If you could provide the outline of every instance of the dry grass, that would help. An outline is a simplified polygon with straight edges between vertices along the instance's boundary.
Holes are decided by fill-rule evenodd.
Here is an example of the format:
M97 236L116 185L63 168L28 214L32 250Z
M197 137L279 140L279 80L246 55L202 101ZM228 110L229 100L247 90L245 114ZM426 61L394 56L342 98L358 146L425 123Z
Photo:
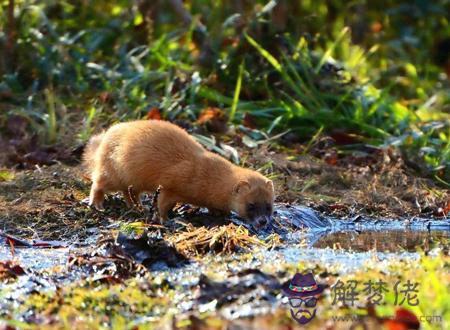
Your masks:
M264 145L256 149L238 148L245 167L253 167L274 180L277 193L276 201L299 204L311 207L322 213L340 217L363 215L398 218L418 216L423 217L442 217L441 209L448 209L450 197L449 191L436 185L432 180L415 176L404 164L401 157L388 151L379 152L361 159L349 156L341 157L336 165L331 165L319 157L307 156L294 148L288 150L278 147ZM109 231L107 227L113 222L126 222L141 221L146 215L136 209L130 210L126 207L122 197L109 196L105 213L89 209L82 201L88 196L89 182L82 180L80 168L59 164L49 166L43 166L34 170L18 171L9 170L13 178L0 182L0 217L3 231L22 238L31 238L47 240L81 239L92 236L92 232ZM210 246L219 252L236 247L246 247L257 239L252 237L242 242L242 237L249 236L244 228L232 227L227 231L220 227L209 229L196 229L192 227L186 227L184 232L174 232L175 239L190 254L208 253ZM236 229L233 236L228 231ZM215 238L210 245L209 240ZM189 242L181 242L184 238ZM198 242L194 241L198 235Z
M203 227L194 227L192 224L188 223L182 231L179 231L167 238L176 248L181 253L190 257L202 255L210 251L214 251L220 254L232 253L238 249L249 249L255 246L266 246L267 244L256 237L249 234L248 230L244 227L231 224L209 228Z
M441 217L439 210L445 206L450 198L448 190L438 186L433 180L419 177L408 168L399 154L392 150L380 150L372 155L357 157L350 155L339 158L336 164L330 164L324 159L307 155L302 155L300 151L266 148L262 147L254 150L241 149L240 153L246 161L245 165L260 169L262 173L268 176L273 176L275 185L277 189L277 201L307 205L325 213L331 214L341 217L345 216L363 214L378 217L389 217L396 218L416 216L429 217ZM323 153L329 152L327 148Z

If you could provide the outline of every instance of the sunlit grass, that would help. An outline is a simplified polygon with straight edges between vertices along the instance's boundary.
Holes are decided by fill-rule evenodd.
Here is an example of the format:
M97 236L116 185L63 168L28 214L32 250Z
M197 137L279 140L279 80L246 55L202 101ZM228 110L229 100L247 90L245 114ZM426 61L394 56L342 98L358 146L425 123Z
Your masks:
M435 20L430 13L440 16L446 5L440 2L424 7L425 12L417 13L421 28L410 26L426 45L411 52L404 36L399 36L390 42L369 34L363 44L355 44L342 14L354 5L344 4L339 6L340 14L332 21L327 21L327 9L324 4L308 2L291 8L293 12L314 13L314 18L308 17L308 23L298 22L294 30L276 36L271 32L261 36L259 30L267 23L274 4L257 1L254 7L245 9L242 15L247 21L242 29L233 28L233 22L238 19L231 4L205 6L209 1L192 0L187 7L201 15L206 27L207 53L202 47L195 22L185 30L173 23L156 24L147 21L136 5L130 8L124 3L108 3L103 1L83 4L83 11L77 12L71 4L61 4L61 17L55 16L49 4L32 1L16 3L15 11L19 25L16 32L16 65L8 68L1 78L0 88L13 95L12 106L1 115L2 121L11 114L20 114L28 119L32 127L46 143L53 144L65 139L66 126L76 118L79 122L74 135L83 143L97 130L114 122L142 118L153 107L160 109L165 120L184 119L194 121L204 106L217 106L224 109L231 124L239 125L247 112L255 118L260 129L273 134L289 129L303 140L314 141L320 128L324 135L336 129L359 134L365 138L364 143L399 147L413 163L418 162L421 174L427 175L446 185L449 180L449 159L450 149L447 105L449 101L448 84L427 56L433 40L430 32L438 23L443 34L450 29L447 19ZM402 19L403 7L388 3L392 13L392 22L379 18L377 27L392 38ZM432 121L441 123L430 130L424 124ZM7 21L6 12L0 12L0 20ZM148 39L141 39L145 30ZM169 12L167 19L174 19Z

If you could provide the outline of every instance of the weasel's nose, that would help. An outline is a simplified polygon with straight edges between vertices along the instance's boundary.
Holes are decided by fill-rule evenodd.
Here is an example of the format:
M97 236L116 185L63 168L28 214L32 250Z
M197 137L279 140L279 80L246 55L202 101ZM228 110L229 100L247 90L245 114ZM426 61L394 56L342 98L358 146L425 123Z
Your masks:
M255 224L257 228L261 228L266 226L269 222L271 217L269 216L261 216L255 219Z

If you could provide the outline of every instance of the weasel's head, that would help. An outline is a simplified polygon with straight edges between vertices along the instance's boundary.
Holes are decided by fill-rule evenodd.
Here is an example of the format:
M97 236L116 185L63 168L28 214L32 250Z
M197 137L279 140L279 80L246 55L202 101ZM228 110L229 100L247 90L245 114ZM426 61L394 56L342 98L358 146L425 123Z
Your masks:
M249 221L257 228L265 226L270 220L273 213L274 195L274 191L273 182L263 176L258 174L258 175L239 181L234 187L232 195L232 210L238 213L239 216Z

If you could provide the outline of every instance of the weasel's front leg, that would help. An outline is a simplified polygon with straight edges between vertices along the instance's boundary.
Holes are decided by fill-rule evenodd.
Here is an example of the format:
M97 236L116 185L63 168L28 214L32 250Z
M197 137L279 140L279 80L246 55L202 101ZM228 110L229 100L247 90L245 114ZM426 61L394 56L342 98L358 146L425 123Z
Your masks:
M94 182L91 187L90 195L89 200L89 205L90 207L94 207L98 210L104 210L103 203L105 194L103 189L99 187L97 183Z
M181 200L174 194L169 191L167 191L163 189L161 189L161 191L158 197L158 211L161 223L168 218L168 212L171 211L176 204L176 203Z

